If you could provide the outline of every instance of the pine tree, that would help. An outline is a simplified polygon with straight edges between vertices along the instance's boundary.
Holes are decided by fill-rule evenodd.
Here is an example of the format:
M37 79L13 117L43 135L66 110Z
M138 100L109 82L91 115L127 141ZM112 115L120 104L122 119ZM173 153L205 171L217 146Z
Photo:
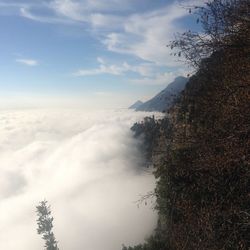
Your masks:
M38 217L37 222L38 226L37 231L39 235L41 234L43 239L45 240L45 246L44 246L46 250L59 250L53 231L52 232L53 226L53 218L51 215L51 211L50 206L49 206L47 201L45 200L41 202L40 202L38 206L36 208L37 215Z

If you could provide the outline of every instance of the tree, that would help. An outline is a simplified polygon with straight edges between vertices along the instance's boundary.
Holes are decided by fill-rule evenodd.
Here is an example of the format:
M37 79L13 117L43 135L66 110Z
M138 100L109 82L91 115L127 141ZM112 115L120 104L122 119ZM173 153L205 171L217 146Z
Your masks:
M249 112L250 74L250 0L212 0L204 6L198 7L194 6L190 11L198 15L197 22L201 22L203 30L199 33L188 31L178 36L170 45L172 49L178 49L176 55L183 55L187 60L197 71L195 75L191 77L177 104L169 112L170 118L173 128L172 135L165 134L166 142L170 142L166 153L163 157L165 163L156 167L156 173L159 178L156 191L158 210L162 218L163 234L170 249L236 249L245 250L250 248L249 233L250 228L249 205L249 184L250 168L249 149L250 141L249 137L250 121Z
M249 16L250 0L212 0L204 6L198 7L194 6L190 11L198 15L197 22L201 22L203 29L200 33L188 31L178 37L170 46L178 50L176 55L183 55L187 60L198 71L190 79L174 106L169 109L165 122L161 122L159 137L154 146L152 155L155 159L156 152L161 152L154 163L157 182L155 193L159 217L157 231L164 249L186 250L201 249L205 250L218 249L231 249L245 250L249 249L250 243L249 239L250 225L249 194L250 161L249 154L250 143L249 130L250 118L249 114L250 72L250 20ZM123 250L145 250L162 249L157 244L155 248L147 242L134 248L123 248Z
M199 68L204 58L207 58L214 53L226 49L228 54L229 49L232 51L241 49L243 50L250 47L249 46L250 6L249 0L215 0L207 2L204 6L196 6L188 7L190 13L197 15L197 23L202 24L202 32L196 32L188 31L178 35L175 40L170 43L171 49L177 48L180 51L174 54L178 56L184 56L190 64L196 68Z
M43 239L45 240L45 246L44 246L46 250L59 250L58 246L57 245L58 242L56 240L53 231L52 232L53 226L53 218L51 215L51 211L50 206L49 206L47 201L45 200L39 203L39 204L36 208L37 215L38 217L37 222L38 226L37 231L39 235L41 234Z

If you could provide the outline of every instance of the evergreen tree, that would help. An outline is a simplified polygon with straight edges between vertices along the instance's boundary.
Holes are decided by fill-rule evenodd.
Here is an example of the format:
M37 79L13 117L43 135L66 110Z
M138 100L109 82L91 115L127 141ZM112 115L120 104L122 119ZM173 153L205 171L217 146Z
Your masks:
M44 246L46 250L59 250L54 234L52 230L53 226L53 218L51 215L51 211L50 206L49 206L47 201L45 200L41 202L40 202L38 206L36 208L37 215L38 217L37 222L38 226L37 231L39 235L41 234L43 239L45 240L45 246Z

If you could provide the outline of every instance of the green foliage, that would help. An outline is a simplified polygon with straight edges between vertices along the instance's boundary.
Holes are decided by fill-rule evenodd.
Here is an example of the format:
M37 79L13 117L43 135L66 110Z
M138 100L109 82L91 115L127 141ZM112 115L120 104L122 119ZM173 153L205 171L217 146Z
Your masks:
M57 242L54 235L53 230L52 232L53 226L53 218L51 215L51 210L49 205L46 203L48 203L45 199L45 201L40 202L38 206L36 208L37 215L38 217L37 222L38 226L37 231L39 235L42 235L42 237L45 241L45 246L44 246L46 250L59 250L59 248L57 246Z

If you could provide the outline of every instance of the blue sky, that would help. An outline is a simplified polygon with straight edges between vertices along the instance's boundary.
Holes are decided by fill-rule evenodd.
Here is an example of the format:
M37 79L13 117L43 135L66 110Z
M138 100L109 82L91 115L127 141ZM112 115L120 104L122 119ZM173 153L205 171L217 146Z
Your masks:
M183 6L199 2L194 0L186 1L146 0L26 0L0 0L0 47L1 61L0 74L1 102L2 106L26 104L26 105L38 102L53 103L64 100L73 100L86 105L123 107L138 99L146 100L162 89L178 75L185 75L188 71L184 64L177 61L174 57L170 56L170 52L166 45L172 39L174 34L189 29L197 29L194 19Z

